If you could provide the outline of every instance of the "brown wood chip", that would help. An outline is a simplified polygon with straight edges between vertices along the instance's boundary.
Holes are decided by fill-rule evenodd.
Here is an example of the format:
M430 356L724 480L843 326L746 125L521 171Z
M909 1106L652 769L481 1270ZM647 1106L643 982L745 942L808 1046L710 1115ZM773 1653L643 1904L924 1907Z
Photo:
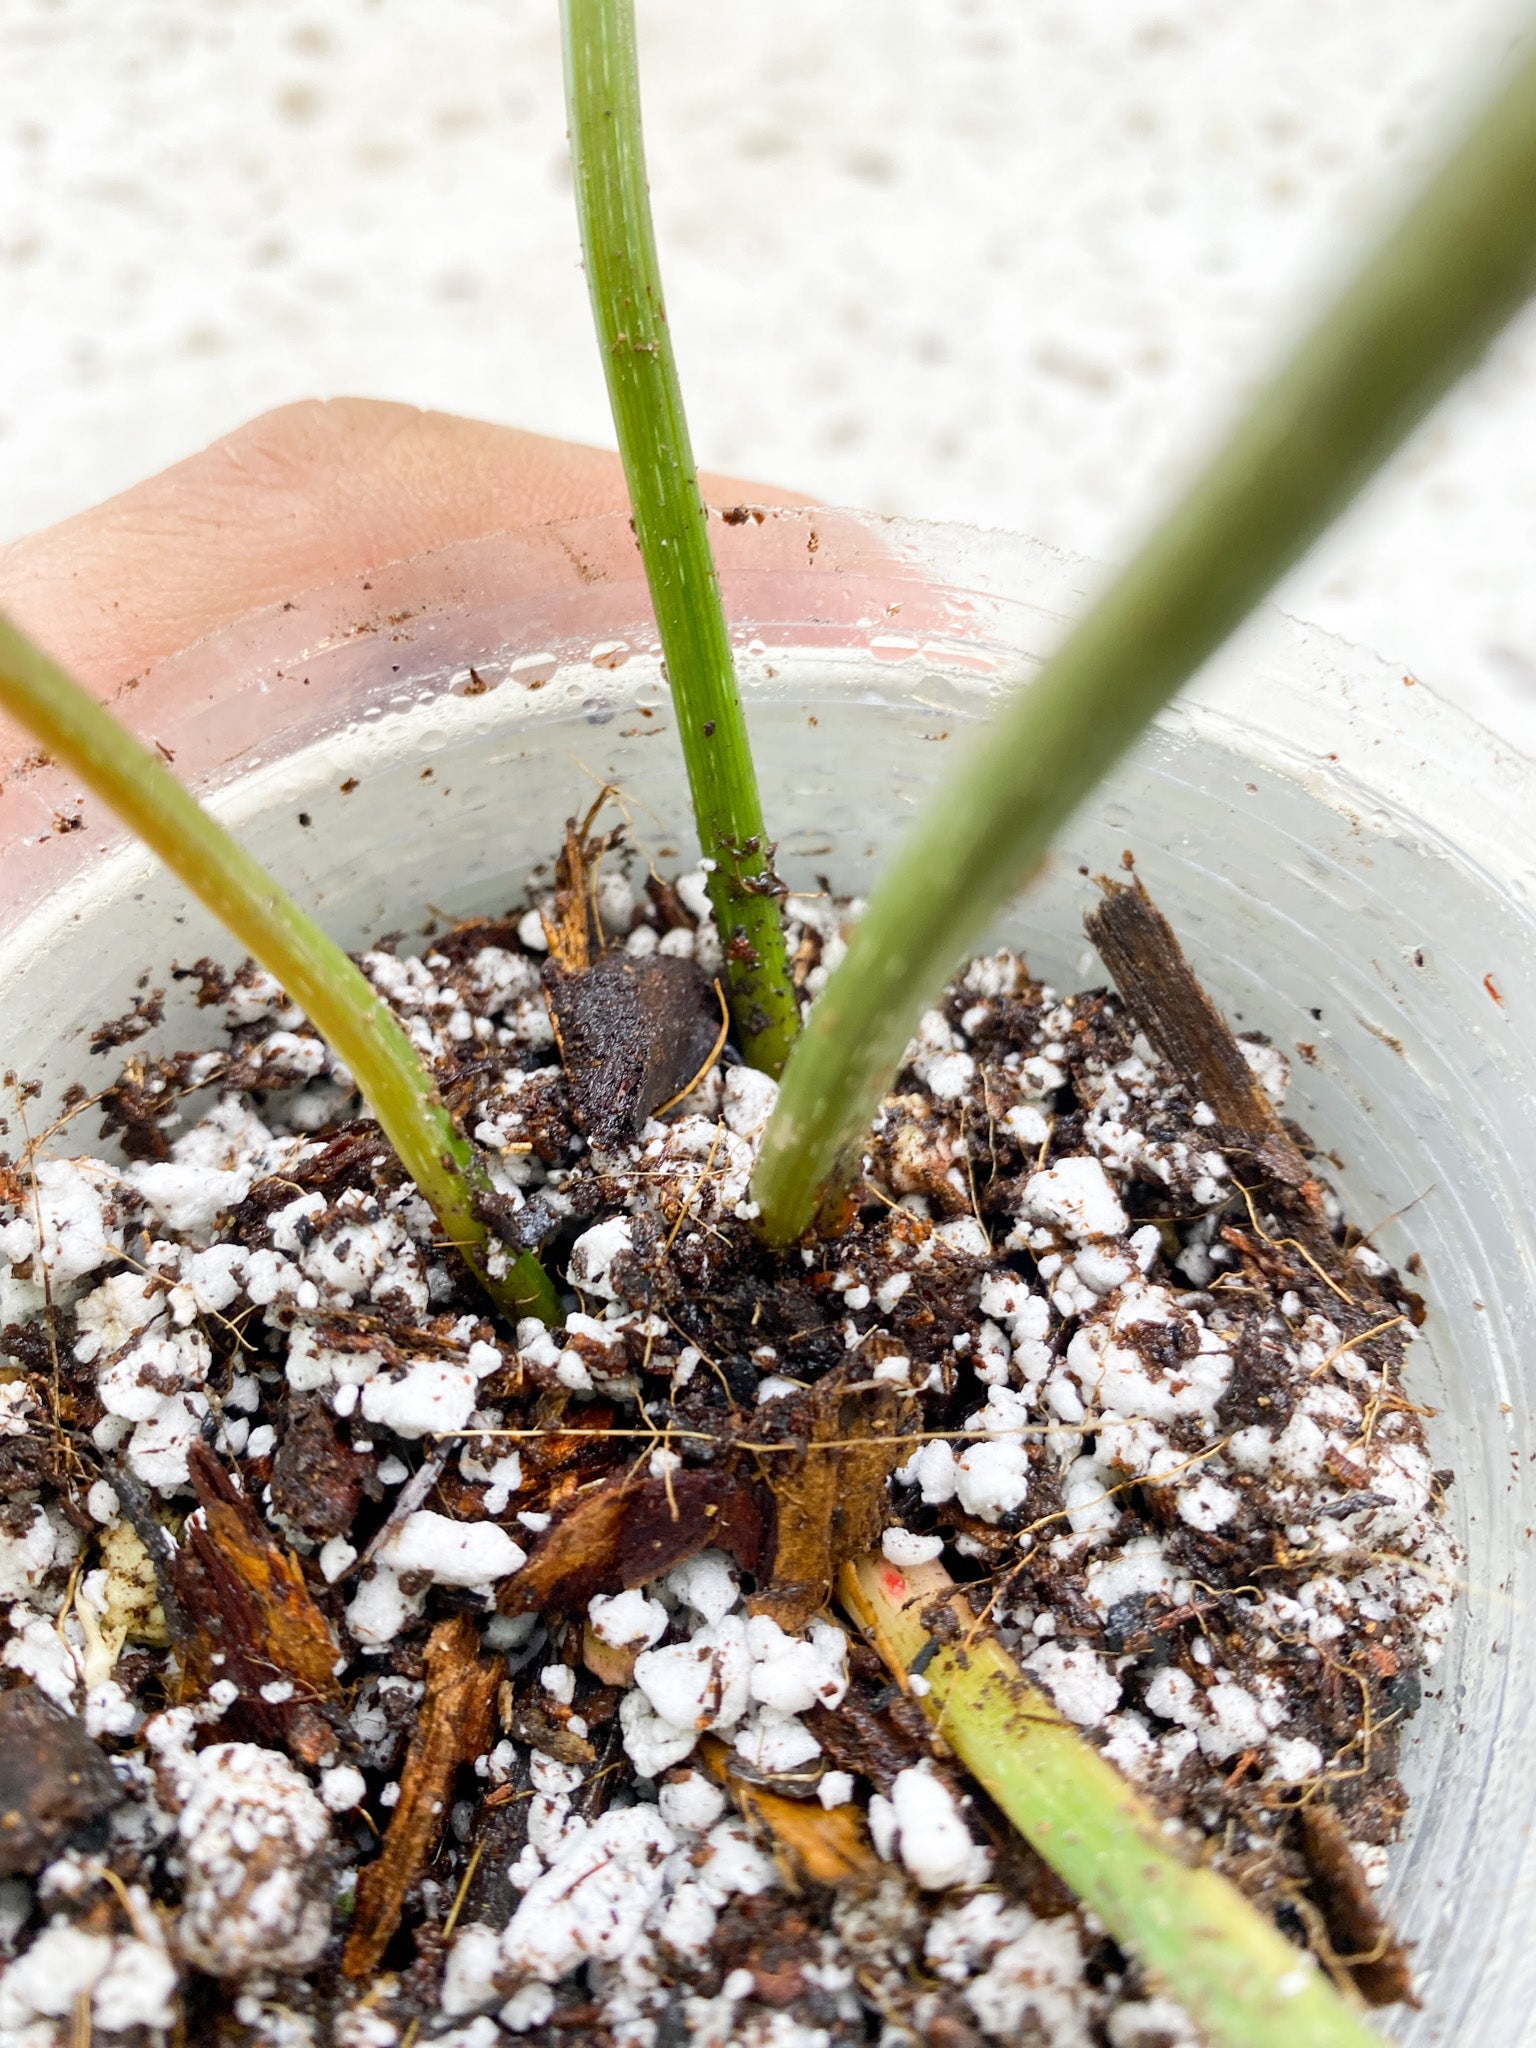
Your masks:
M907 1450L897 1439L909 1401L894 1385L870 1383L871 1360L858 1352L795 1401L796 1421L804 1417L806 1444L838 1444L837 1450L801 1450L797 1455L773 1458L769 1474L776 1511L776 1540L769 1588L750 1601L752 1612L770 1615L789 1633L799 1633L826 1602L840 1565L876 1545L890 1517L887 1480Z
M1312 1879L1312 1889L1323 1916L1336 1961L1346 1968L1362 1996L1373 2007L1401 2002L1417 2007L1407 1947L1394 1937L1352 1852L1347 1828L1332 1808L1322 1800L1310 1800L1301 1808L1302 1842Z
M711 1546L727 1552L744 1571L761 1572L769 1553L772 1509L765 1489L744 1476L719 1469L695 1469L676 1472L670 1481L613 1479L579 1496L538 1539L526 1565L502 1583L497 1595L500 1610L512 1614L555 1608L566 1613L582 1612L594 1593L613 1593L638 1586Z
M189 1454L189 1473L203 1513L190 1519L172 1569L179 1603L197 1630L187 1663L189 1681L200 1690L220 1676L236 1683L253 1711L260 1711L260 1686L285 1679L292 1681L299 1703L340 1699L335 1669L342 1656L328 1623L309 1592L297 1560L273 1541L256 1507L206 1446L196 1443Z
M436 1625L427 1642L425 1687L420 1712L400 1780L400 1793L378 1858L359 1872L354 1919L343 1956L343 1975L354 1981L375 1971L398 1925L406 1895L435 1846L447 1818L456 1770L488 1748L492 1729L492 1707L501 1666L498 1659L479 1655L479 1632L471 1616L457 1615Z
M1289 1187L1304 1191L1313 1184L1309 1166L1247 1062L1231 1030L1193 972L1168 921L1158 911L1139 878L1126 885L1101 876L1104 899L1085 919L1085 928L1131 1012L1187 1088L1215 1112L1222 1141L1253 1158L1267 1175Z
M319 1541L352 1529L371 1461L352 1450L323 1399L293 1402L272 1464L271 1503L276 1514Z

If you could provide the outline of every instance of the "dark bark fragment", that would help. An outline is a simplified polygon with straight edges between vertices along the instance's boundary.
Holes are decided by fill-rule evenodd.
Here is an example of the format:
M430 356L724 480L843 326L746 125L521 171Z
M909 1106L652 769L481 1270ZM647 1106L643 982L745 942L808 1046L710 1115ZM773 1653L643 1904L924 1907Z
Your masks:
M1251 1157L1269 1177L1301 1191L1313 1184L1311 1170L1252 1071L1228 1025L1196 977L1171 926L1158 910L1139 879L1124 884L1100 877L1105 900L1085 918L1085 928L1131 1011L1190 1092L1214 1110L1221 1138L1228 1146Z
M1337 1961L1344 1965L1364 1999L1373 2007L1401 2002L1417 2007L1407 1947L1394 1937L1351 1850L1349 1832L1331 1806L1315 1799L1301 1808L1301 1840L1312 1880L1312 1890L1322 1913Z
M196 1631L186 1654L186 1680L193 1691L204 1691L217 1678L229 1679L241 1689L241 1714L255 1722L264 1738L277 1740L311 1763L333 1746L323 1716L315 1711L341 1698L336 1672L343 1659L326 1620L310 1594L297 1560L272 1540L257 1509L207 1447L197 1443L189 1454L189 1471L202 1511L187 1520L183 1543L171 1567L178 1603ZM293 1689L286 1699L263 1700L262 1689L287 1680Z
M512 1614L556 1608L566 1613L582 1612L594 1593L612 1593L638 1586L711 1546L726 1551L743 1570L761 1573L769 1551L772 1511L764 1489L743 1476L707 1469L677 1471L669 1480L612 1480L579 1497L540 1537L525 1567L503 1582L497 1598L501 1611Z
M124 1795L104 1754L86 1733L82 1721L59 1708L35 1686L25 1685L0 1695L0 1878L35 1872L60 1851L78 1829L120 1804Z
M362 1494L363 1474L370 1468L368 1459L352 1451L324 1404L308 1401L291 1414L275 1456L271 1484L273 1510L306 1534L320 1540L351 1530Z
M543 968L543 979L565 1071L573 1117L588 1141L607 1146L633 1142L647 1116L682 1092L708 1060L720 1028L719 1003L710 984L691 960L656 954L637 960L618 950L608 950L583 969L570 973L551 958Z

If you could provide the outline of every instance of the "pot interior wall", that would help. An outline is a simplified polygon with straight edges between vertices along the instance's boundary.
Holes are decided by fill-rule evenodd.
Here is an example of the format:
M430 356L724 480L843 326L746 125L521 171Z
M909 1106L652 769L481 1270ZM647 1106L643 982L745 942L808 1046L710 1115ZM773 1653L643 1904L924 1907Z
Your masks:
M1533 1330L1531 1188L1536 1159L1526 979L1532 952L1526 911L1469 861L1372 793L1355 802L1347 774L1286 758L1283 744L1205 712L1162 728L1074 822L1045 878L996 931L1062 988L1103 978L1081 935L1093 874L1117 867L1127 847L1215 996L1242 1026L1264 1030L1293 1057L1291 1111L1336 1158L1350 1211L1394 1261L1418 1250L1431 1314L1411 1357L1411 1391L1439 1412L1429 1428L1437 1464L1456 1469L1451 1512L1467 1563L1457 1625L1405 1747L1413 1809L1391 1890L1424 1972L1425 2011L1396 2021L1403 2042L1515 2041L1534 2002L1536 1886L1530 1729L1532 1707L1530 1406L1524 1383ZM506 908L604 780L622 788L638 844L665 871L692 859L685 792L655 661L637 653L616 673L579 661L537 702L506 686L483 696L436 695L309 743L224 788L220 809L346 944L400 930L414 949L431 921ZM865 891L916 804L933 788L989 693L943 663L884 665L866 648L750 656L753 731L789 887ZM39 1116L71 1080L99 1087L118 1055L90 1056L89 1028L127 1009L143 970L168 989L166 1021L147 1046L197 1044L207 1025L167 966L232 949L178 888L120 846L58 889L5 944L0 970L7 1065L46 1084ZM89 1113L76 1126L80 1150L96 1143Z

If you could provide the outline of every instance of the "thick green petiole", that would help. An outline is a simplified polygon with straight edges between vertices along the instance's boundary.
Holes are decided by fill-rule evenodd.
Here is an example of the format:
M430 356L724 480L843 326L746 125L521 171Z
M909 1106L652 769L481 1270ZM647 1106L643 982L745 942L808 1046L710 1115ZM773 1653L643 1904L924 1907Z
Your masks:
M788 1243L806 1229L851 1162L921 1012L997 911L1038 869L1057 830L1166 702L1346 504L1529 295L1536 281L1536 55L1525 58L1457 152L1259 397L1196 482L1037 676L984 736L899 850L797 1043L763 1144L753 1189L769 1240Z
M663 301L644 162L632 0L562 0L567 100L577 205L589 285L616 431L683 749L700 844L710 868L709 895L724 954L723 973L738 1041L747 1062L777 1076L799 1029L799 1004L789 971L776 882Z
M448 1241L458 1248L496 1305L509 1316L535 1315L548 1322L560 1321L559 1300L546 1273L530 1252L510 1261L474 1213L474 1191L483 1173L466 1141L458 1134L415 1047L354 963L116 719L8 622L0 618L0 706L102 799L277 980L353 1076L400 1161L430 1205Z
M844 1568L838 1588L844 1604L902 1684L919 1656L934 1647L921 1613L936 1601L951 1606L960 1624L960 1642L937 1650L922 1667L929 1690L921 1702L948 1746L1043 1858L1106 1925L1113 1938L1186 2010L1216 2048L1379 2048L1379 2041L1307 1955L1288 1943L1224 1876L1193 1861L1154 1810L1024 1675L995 1639L977 1632L969 1609L940 1564L900 1571L876 1554Z

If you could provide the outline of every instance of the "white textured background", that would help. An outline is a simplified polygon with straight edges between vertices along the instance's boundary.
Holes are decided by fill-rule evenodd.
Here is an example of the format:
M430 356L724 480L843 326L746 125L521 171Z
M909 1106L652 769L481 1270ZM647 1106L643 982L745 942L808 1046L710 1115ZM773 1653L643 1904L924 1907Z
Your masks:
M1100 557L1119 554L1402 180L1428 157L1468 84L1507 53L1515 23L1506 0L641 0L652 169L669 297L701 459L848 503L1013 527ZM552 0L0 0L0 539L74 511L283 399L347 391L405 399L596 441L610 439L571 217ZM1527 319L1285 590L1288 606L1400 660L1529 745L1536 740L1536 322Z

